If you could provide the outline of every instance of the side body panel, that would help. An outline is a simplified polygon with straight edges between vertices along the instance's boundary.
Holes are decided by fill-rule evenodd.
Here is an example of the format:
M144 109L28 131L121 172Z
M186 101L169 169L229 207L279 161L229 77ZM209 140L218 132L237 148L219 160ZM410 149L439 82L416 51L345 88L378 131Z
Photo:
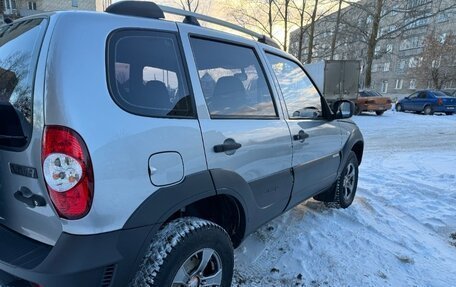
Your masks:
M340 162L340 157L339 153L342 147L340 128L336 121L321 119L290 119L287 112L284 111L293 141L293 159L292 163L294 174L294 181L292 197L288 206L293 206L309 198L325 189L335 182ZM273 50L266 46L263 50L297 63L299 62L286 53ZM282 106L287 107L278 80L274 76L274 82L276 89L281 96ZM304 135L304 139L295 140L295 137L301 134ZM273 69L269 66L271 73L274 73ZM324 98L322 106L326 105ZM268 58L264 52L263 57Z
M281 213L287 204L290 196L293 181L291 171L291 141L287 123L283 120L278 100L275 96L276 104L280 117L276 119L211 119L205 100L198 75L190 41L191 35L201 35L249 47L256 49L256 45L249 41L239 37L217 33L217 32L185 24L178 24L184 48L189 69L196 72L191 73L191 80L195 94L199 119L203 136L208 167L211 170L225 171L230 174L234 173L238 176L237 180L245 183L242 189L234 192L242 192L241 197L254 198L253 205L247 206L253 214L262 214L254 220L253 225L258 226ZM215 145L223 144L226 139L233 139L242 146L232 154L221 152L217 153L213 150ZM224 193L238 183L226 181L214 175L214 182L218 193ZM265 64L261 63L265 69Z
M83 17L76 13L62 13L54 33L46 77L46 124L67 126L78 132L85 141L92 159L95 181L93 204L89 214L82 219L73 221L62 220L64 232L75 234L96 234L121 229L130 217L146 199L160 188L152 184L150 174L154 171L149 168L149 159L151 155L163 152L177 153L182 157L183 167L183 179L187 176L207 169L205 159L199 124L197 119L185 119L159 118L140 116L126 112L113 101L108 90L106 75L106 43L111 32L119 28L148 29L177 33L176 24L172 22L96 13L84 13ZM171 199L176 195L169 193Z

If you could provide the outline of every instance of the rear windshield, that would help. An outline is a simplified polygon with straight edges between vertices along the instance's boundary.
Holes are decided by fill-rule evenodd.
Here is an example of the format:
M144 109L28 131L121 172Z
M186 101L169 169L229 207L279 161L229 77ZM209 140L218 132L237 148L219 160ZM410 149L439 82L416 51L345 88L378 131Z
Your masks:
M360 91L360 96L363 97L381 97L381 94L375 91L362 91L361 93Z
M31 130L33 115L33 87L34 77L37 61L39 48L41 44L46 23L46 19L30 19L23 21L19 21L6 25L0 27L0 147L22 147L26 145L31 135Z
M435 96L439 98L443 97L447 97L449 96L445 93L440 91L435 91L433 92Z

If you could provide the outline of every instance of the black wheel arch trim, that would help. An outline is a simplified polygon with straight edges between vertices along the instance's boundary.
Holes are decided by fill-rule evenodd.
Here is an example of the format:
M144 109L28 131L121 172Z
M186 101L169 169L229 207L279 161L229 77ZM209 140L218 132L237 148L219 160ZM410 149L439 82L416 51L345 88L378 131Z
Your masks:
M362 135L359 129L355 129L346 142L341 151L341 160L340 165L338 171L338 176L341 174L348 160L350 152L354 151L357 157L358 163L359 166L362 162L362 158L364 153L364 140ZM360 150L357 150L359 146L360 146Z

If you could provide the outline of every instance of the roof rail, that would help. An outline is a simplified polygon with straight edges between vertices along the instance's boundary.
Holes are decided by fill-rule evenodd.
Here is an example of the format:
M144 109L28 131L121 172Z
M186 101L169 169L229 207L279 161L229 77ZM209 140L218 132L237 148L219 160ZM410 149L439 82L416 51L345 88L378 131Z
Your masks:
M164 19L164 12L170 14L184 16L184 23L195 25L199 25L199 20L221 26L255 37L260 42L274 47L280 49L280 47L276 41L265 35L258 33L237 25L212 17L184 10L162 5L158 5L153 2L145 1L133 1L119 1L107 7L105 11L113 14L133 16L157 19Z
M186 23L198 25L198 20L229 28L254 37L260 42L274 47L280 49L280 47L276 41L267 36L250 30L245 28L226 21L209 16L200 14L193 12L180 9L172 7L161 5L157 5L161 10L166 13L176 15L185 16L184 22Z

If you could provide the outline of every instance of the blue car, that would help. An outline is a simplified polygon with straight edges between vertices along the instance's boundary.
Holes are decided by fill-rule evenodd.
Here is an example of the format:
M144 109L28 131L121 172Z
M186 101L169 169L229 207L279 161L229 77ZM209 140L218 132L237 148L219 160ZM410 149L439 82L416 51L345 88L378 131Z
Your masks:
M399 112L410 111L414 111L420 113L422 112L427 115L431 115L437 112L444 113L448 115L451 115L456 112L456 97L451 97L440 91L426 90L421 90L423 91L418 91L405 98L400 100L396 105L396 110Z

